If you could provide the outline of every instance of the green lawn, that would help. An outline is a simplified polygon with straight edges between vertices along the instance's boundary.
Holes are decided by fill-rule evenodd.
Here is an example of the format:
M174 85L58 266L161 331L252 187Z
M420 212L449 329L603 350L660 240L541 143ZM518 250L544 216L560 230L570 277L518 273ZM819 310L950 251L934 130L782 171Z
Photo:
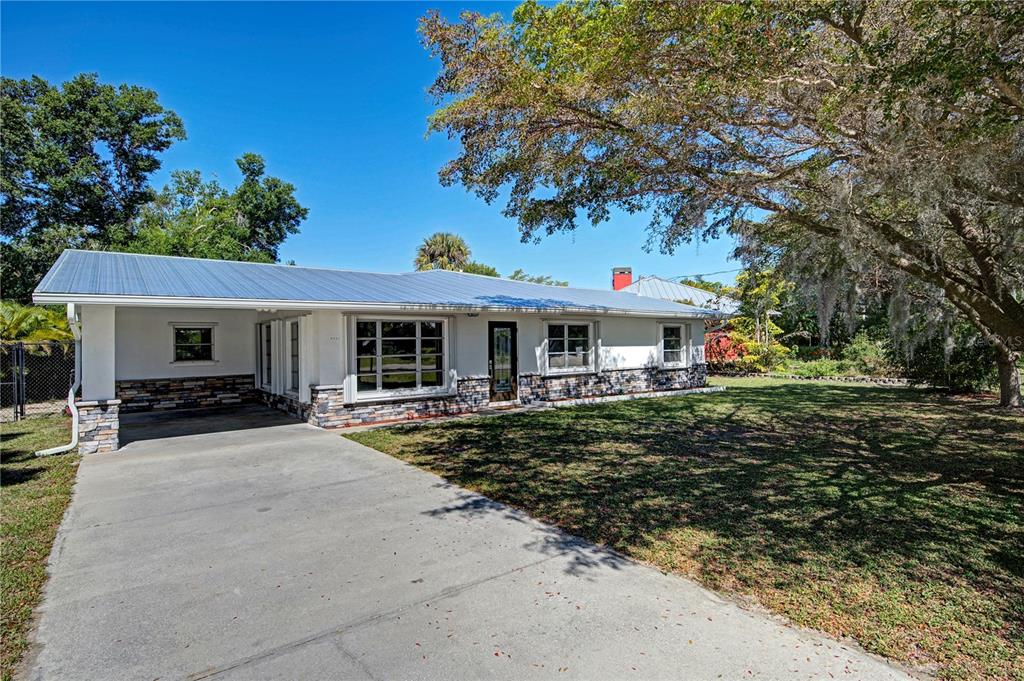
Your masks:
M0 424L0 592L2 596L0 631L3 640L0 646L0 676L6 681L13 677L14 668L24 652L32 611L39 601L46 574L46 563L58 527L70 499L79 457L71 454L42 458L34 458L33 451L67 442L70 435L70 419L60 416L31 418L20 422Z
M1024 419L993 408L993 398L952 398L920 390L762 379L716 379L729 387L725 393L614 403L366 431L348 436L596 542L604 543L635 558L691 577L719 591L739 594L798 623L858 640L865 648L946 678L1024 678Z

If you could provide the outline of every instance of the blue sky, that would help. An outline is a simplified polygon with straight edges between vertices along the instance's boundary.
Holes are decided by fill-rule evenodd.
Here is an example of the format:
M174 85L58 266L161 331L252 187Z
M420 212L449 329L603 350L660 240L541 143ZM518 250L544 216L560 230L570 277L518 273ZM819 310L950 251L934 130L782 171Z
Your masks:
M425 92L438 68L419 43L415 24L432 4L108 3L0 3L0 69L8 78L35 75L60 83L80 72L98 72L103 82L140 84L158 91L162 103L183 117L189 138L167 151L154 184L162 186L170 170L197 168L233 187L240 177L233 159L250 150L266 158L269 172L295 184L300 202L311 210L306 223L282 246L281 257L305 265L384 271L410 270L416 244L435 230L453 231L467 238L475 258L507 274L517 268L569 280L573 286L608 288L613 266L632 266L635 273L668 276L733 269L739 265L727 257L733 246L727 240L683 247L674 256L644 252L646 218L621 214L593 229L586 221L575 234L548 237L539 245L520 243L515 223L501 216L501 204L488 205L459 187L441 187L436 170L457 152L457 145L440 136L425 138L426 118L433 108ZM453 18L462 9L509 12L514 5L446 3L440 9ZM731 281L732 273L708 278Z

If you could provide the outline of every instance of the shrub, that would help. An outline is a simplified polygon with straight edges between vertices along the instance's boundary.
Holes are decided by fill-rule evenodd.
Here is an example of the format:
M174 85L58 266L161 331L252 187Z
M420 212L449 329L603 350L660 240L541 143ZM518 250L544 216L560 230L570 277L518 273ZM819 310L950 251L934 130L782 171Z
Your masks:
M914 347L912 353L890 349L887 356L889 361L898 367L903 376L916 382L945 387L954 392L977 392L997 385L996 356L993 346L984 341L969 325L958 325L952 336L953 346L947 359L945 338L935 337Z
M773 371L782 365L790 354L790 349L774 340L768 343L760 343L752 341L748 341L742 344L746 352L739 359L737 363L741 371L764 373Z
M867 330L862 330L856 334L847 346L843 349L842 357L852 372L859 375L880 376L895 376L898 372L898 368L889 360L889 348L890 344L885 337L879 337Z
M798 376L811 378L837 376L846 375L849 371L849 365L843 361L824 358L810 361L798 361L787 364L785 372Z
M815 361L813 360L832 358L832 348L815 345L813 346L798 346L791 347L793 354L793 358L802 361Z

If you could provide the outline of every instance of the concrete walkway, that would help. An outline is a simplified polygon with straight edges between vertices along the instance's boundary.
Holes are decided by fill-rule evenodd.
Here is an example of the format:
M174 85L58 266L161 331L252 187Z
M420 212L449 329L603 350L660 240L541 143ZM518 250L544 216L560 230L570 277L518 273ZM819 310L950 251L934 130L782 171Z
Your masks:
M152 418L124 426L126 444L120 453L87 457L82 463L74 499L55 545L36 641L22 673L29 679L508 679L906 678L902 671L841 644L745 610L688 581L630 562L377 452L272 412L256 409L189 419Z

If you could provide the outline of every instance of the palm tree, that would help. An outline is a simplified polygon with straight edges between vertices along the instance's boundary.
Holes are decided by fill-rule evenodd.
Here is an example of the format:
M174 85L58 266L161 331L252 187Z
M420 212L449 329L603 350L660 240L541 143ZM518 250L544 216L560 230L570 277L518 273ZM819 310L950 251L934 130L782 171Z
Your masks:
M0 306L0 339L7 341L41 342L50 341L66 341L74 338L64 314L51 308L22 305L12 301L1 301Z
M468 262L470 257L470 250L464 239L455 234L444 232L437 232L424 240L418 249L414 264L417 270L421 271L434 269L455 270L462 270Z

